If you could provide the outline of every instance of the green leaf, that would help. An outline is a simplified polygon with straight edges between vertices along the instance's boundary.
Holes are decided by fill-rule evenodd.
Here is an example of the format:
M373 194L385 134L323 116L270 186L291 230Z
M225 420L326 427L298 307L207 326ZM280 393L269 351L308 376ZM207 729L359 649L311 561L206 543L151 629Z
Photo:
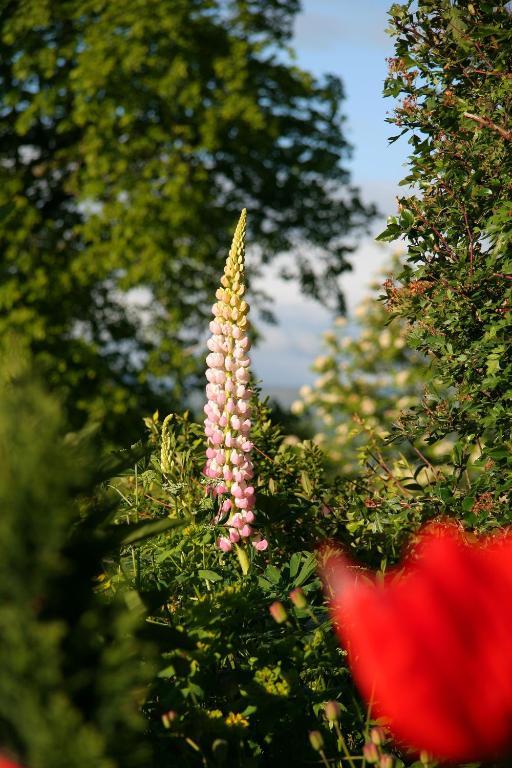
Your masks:
M317 564L315 555L312 553L307 556L305 561L297 577L294 582L294 586L299 586L303 584L316 570Z
M309 476L307 472L302 471L300 477L302 486L307 497L311 497L313 490L313 485Z
M294 553L290 559L289 568L289 573L291 578L295 577L298 571L298 569L302 560L303 555L299 552Z
M217 573L211 570L207 569L198 569L198 577L208 581L214 582L221 581L223 577Z
M171 519L170 517L149 522L144 521L132 524L120 524L113 526L109 529L115 538L119 541L120 545L125 546L131 545L139 543L145 539L156 536L169 530L186 526L191 518Z
M265 575L271 583L276 584L280 582L281 576L281 571L276 567L272 565L268 565L265 571Z

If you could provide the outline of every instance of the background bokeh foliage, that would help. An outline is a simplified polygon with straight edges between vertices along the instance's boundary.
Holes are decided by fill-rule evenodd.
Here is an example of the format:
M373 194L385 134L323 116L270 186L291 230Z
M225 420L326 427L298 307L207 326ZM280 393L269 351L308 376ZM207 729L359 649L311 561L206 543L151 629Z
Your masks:
M136 0L126 3L85 0L34 0L0 4L0 211L0 334L12 329L25 338L49 384L64 394L73 425L81 425L88 416L104 420L108 436L118 441L135 436L140 411L181 404L198 370L196 351L234 222L243 206L249 207L254 268L282 252L294 250L293 271L305 293L339 307L344 303L337 278L349 266L346 257L354 245L353 234L372 216L349 183L347 165L350 149L342 131L343 85L332 75L320 81L294 64L289 47L298 0Z

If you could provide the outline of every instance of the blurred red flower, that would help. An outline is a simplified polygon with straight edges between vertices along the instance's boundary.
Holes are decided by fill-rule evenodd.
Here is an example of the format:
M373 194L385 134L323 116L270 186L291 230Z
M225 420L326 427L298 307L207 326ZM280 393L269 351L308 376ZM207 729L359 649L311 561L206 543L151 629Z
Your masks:
M347 651L354 678L363 695L371 705L373 715L386 718L397 740L414 749L427 751L439 758L458 762L498 757L512 746L512 536L507 532L477 541L468 541L463 532L453 524L429 525L420 533L402 565L379 579L353 564L340 552L324 550L323 574L337 632Z
M22 767L18 764L4 757L0 756L0 768L20 768Z

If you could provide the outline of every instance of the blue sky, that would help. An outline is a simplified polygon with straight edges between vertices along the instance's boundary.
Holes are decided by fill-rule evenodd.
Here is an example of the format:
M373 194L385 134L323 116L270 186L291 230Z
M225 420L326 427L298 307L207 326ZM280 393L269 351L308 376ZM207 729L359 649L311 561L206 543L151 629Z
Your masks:
M382 98L382 88L387 68L385 59L393 53L392 41L385 33L389 0L303 0L303 9L297 18L294 43L299 65L319 75L330 72L341 77L345 88L346 137L354 146L354 153L349 165L353 181L361 190L364 199L377 204L383 215L375 224L375 233L383 229L386 216L394 212L399 180L405 175L404 163L407 157L407 142L401 141L389 146L387 139L394 127L385 122L387 113L392 109L392 101ZM279 326L261 328L265 337L253 354L254 369L266 389L272 390L276 387L297 388L315 378L310 370L311 363L321 350L321 333L331 326L333 318L316 303L304 299L296 287L277 278L278 266L270 267L264 278L266 290L275 297L274 310ZM342 279L350 313L365 293L365 287L387 259L386 249L365 237L352 260L354 271Z
M331 72L342 77L346 92L347 137L356 145L352 166L355 180L360 182L380 180L383 184L397 183L401 176L401 165L404 161L405 148L395 145L388 146L387 137L394 130L385 121L387 111L391 110L391 102L382 98L382 87L387 68L385 58L393 54L393 41L385 32L390 0L303 0L303 11L297 19L295 31L295 45L298 56L298 63L316 74Z

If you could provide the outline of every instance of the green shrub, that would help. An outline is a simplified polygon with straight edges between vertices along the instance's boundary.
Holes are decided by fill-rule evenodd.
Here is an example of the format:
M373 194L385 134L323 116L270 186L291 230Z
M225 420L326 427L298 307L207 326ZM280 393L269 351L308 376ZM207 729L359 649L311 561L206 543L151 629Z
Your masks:
M341 696L342 722L350 745L357 747L365 716L359 711L341 652L332 632L317 574L315 546L336 530L335 514L326 506L333 492L326 483L321 451L313 443L287 444L278 427L272 425L267 407L253 401L257 414L253 433L258 525L269 542L269 549L262 554L249 547L250 566L245 575L235 554L223 554L215 543L222 528L214 522L216 510L204 476L204 437L202 428L187 417L173 416L167 442L173 459L162 473L159 435L161 426L156 416L147 420L154 440L154 453L137 464L137 474L129 473L116 482L125 502L122 514L130 517L186 519L186 528L169 531L142 544L135 559L126 551L122 567L153 610L150 621L161 650L161 668L145 709L159 754L158 766L173 760L182 765L219 765L221 752L229 765L307 765L313 757L307 734L323 720L323 703ZM278 625L268 610L278 600L285 608L287 619ZM289 594L300 586L307 600L306 607L296 608Z
M510 523L511 455L512 341L512 259L511 250L512 134L509 129L512 101L512 80L510 76L510 52L512 33L510 10L503 4L441 1L397 4L391 8L391 30L397 40L385 91L388 96L401 97L392 120L409 139L412 149L409 173L405 180L413 192L399 200L399 215L390 219L381 239L407 238L408 246L407 264L396 279L385 283L388 310L412 327L407 343L434 360L445 394L430 390L422 403L397 426L395 438L422 438L433 443L452 434L454 444L449 466L433 481L428 500L431 514L451 515L480 530Z

